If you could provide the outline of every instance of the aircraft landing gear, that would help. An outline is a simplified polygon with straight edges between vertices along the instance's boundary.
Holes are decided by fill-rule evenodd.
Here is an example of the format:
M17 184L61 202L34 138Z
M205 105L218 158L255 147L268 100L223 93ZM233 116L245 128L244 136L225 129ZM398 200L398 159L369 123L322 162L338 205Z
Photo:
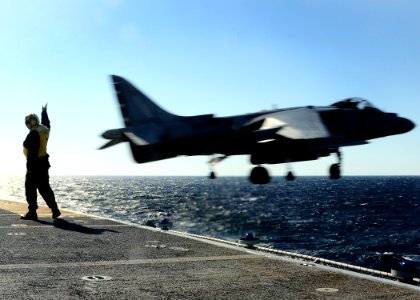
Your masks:
M339 179L341 178L340 165L341 164L332 164L329 170L330 174L330 179L335 180Z
M266 184L270 182L271 178L266 168L265 168L261 166L257 166L252 169L249 179L254 184Z
M339 161L338 163L334 164L332 164L329 170L330 175L330 179L335 180L340 179L341 177L341 172L340 168L341 162L341 155L340 151L337 150L338 161Z
M289 161L286 162L286 167L288 171L285 177L286 181L293 181L295 180L295 176L292 171L292 169L289 163L291 162Z
M285 177L287 181L294 181L295 179L295 177L292 171L288 171L286 177Z
M212 179L216 179L216 175L214 171L211 171L209 175L209 178Z
M225 155L222 156L214 156L213 159L212 157L208 163L210 167L210 170L209 179L216 179L216 174L214 170L215 165L216 165L226 158L228 157Z

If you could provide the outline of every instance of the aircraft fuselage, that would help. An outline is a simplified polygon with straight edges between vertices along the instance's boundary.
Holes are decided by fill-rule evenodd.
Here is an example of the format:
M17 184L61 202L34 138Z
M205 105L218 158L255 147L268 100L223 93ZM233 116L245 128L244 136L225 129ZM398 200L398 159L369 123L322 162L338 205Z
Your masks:
M224 157L236 155L250 155L251 164L257 165L314 160L334 153L338 154L339 162L330 168L331 178L337 179L341 176L339 168L341 160L340 147L366 144L368 140L408 132L415 127L414 123L393 113L387 113L379 110L362 98L351 98L340 101L328 106L310 106L281 109L227 117L215 117L211 114L187 117L171 114L160 107L126 80L117 76L112 76L117 96L125 124L124 128L108 130L101 135L110 141L100 148L106 148L122 142L128 142L136 163L145 163L180 156L211 155L220 155ZM267 175L260 166L251 176L254 183L266 183ZM260 181L261 173L264 179Z

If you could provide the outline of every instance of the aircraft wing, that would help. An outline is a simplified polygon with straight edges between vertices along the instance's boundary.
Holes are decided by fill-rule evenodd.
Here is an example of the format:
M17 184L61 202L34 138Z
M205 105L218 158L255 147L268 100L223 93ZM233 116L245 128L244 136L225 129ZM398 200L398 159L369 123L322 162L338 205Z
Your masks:
M246 124L246 127L251 128L255 128L254 131L257 136L257 141L265 141L269 135L274 139L281 137L294 140L304 140L325 138L332 137L319 115L318 111L311 108L297 108L295 109L278 111L258 116Z

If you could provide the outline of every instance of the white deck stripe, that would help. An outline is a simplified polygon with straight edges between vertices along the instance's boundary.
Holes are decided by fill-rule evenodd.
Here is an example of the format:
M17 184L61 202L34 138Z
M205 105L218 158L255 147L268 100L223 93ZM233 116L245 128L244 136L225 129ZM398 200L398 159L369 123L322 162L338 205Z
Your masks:
M251 255L247 254L247 255L214 256L202 257L175 257L171 258L151 259L120 260L112 261L101 261L79 262L57 263L46 263L24 264L10 264L0 265L0 270L28 269L51 268L76 267L108 266L123 265L159 264L180 263L190 262L211 261L233 260L254 259L262 259L262 256L255 255Z

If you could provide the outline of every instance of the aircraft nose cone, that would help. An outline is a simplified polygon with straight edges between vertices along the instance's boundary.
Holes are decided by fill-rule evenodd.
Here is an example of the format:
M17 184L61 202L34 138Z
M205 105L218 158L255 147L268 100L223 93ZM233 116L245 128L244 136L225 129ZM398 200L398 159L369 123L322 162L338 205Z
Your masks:
M411 120L404 118L400 118L399 122L400 124L401 133L405 133L411 131L415 126L415 125Z

